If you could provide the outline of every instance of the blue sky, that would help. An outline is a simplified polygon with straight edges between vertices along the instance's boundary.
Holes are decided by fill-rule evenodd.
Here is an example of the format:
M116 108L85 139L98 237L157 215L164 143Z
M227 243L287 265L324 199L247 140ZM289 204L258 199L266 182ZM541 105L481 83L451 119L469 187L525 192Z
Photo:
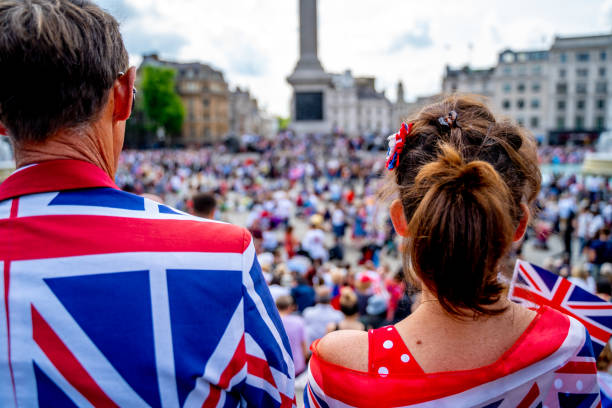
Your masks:
M612 0L460 0L319 0L319 57L325 69L334 73L350 69L357 75L375 75L379 90L385 89L391 99L395 99L395 85L399 79L403 80L408 99L438 92L445 65L459 66L468 63L477 67L495 64L498 52L505 48L521 49L548 48L555 35L575 35L611 32L612 28ZM288 115L290 88L285 79L292 71L298 58L298 0L94 0L117 17L133 64L139 64L142 53L157 52L164 58L182 61L202 61L222 70L231 87L248 87L266 109L273 114Z

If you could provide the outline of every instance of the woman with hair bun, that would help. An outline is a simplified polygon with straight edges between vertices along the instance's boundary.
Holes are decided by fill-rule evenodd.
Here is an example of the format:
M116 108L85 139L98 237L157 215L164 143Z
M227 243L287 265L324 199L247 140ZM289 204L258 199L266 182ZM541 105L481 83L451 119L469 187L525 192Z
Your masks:
M361 407L534 407L597 406L599 399L595 362L588 333L577 320L546 307L530 310L508 300L505 286L499 274L513 243L523 237L541 181L535 142L524 130L508 120L496 118L483 103L470 97L452 96L426 107L389 139L390 145L386 166L390 175L381 196L394 199L390 206L390 216L396 231L404 240L403 250L404 270L422 290L420 306L411 315L394 325L366 332L346 330L332 332L311 346L313 354L309 367L309 382L305 395L306 407Z

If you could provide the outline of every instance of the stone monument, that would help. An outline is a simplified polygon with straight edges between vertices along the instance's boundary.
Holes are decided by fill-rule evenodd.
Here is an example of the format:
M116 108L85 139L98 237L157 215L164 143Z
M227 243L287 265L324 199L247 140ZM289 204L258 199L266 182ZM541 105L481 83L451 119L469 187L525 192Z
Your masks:
M300 41L300 56L293 73L286 79L293 86L293 92L291 100L291 116L292 128L298 133L329 133L331 128L326 111L326 99L331 89L331 75L325 72L318 58L317 51L317 0L299 0Z

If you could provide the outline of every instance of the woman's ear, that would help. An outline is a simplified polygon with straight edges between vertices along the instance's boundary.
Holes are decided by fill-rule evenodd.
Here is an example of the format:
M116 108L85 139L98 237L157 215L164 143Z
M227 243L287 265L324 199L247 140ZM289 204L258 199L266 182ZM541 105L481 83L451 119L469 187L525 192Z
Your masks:
M390 215L392 223L397 234L403 237L409 237L408 228L408 224L405 216L403 207L400 200L396 199L391 203L390 210Z
M516 242L520 241L523 237L526 231L529 220L530 211L526 204L521 203L521 207L522 215L517 228L514 235L513 241Z

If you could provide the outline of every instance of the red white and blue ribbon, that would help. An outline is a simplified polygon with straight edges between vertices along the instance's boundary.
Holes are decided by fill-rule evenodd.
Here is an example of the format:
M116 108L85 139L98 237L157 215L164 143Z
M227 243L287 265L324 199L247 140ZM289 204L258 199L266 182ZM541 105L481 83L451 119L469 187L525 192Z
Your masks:
M395 134L391 135L387 138L388 142L388 146L387 159L385 167L389 170L393 170L397 166L399 161L399 157L402 151L405 144L406 140L410 133L413 127L413 123L405 124L407 123L402 123L399 131Z

